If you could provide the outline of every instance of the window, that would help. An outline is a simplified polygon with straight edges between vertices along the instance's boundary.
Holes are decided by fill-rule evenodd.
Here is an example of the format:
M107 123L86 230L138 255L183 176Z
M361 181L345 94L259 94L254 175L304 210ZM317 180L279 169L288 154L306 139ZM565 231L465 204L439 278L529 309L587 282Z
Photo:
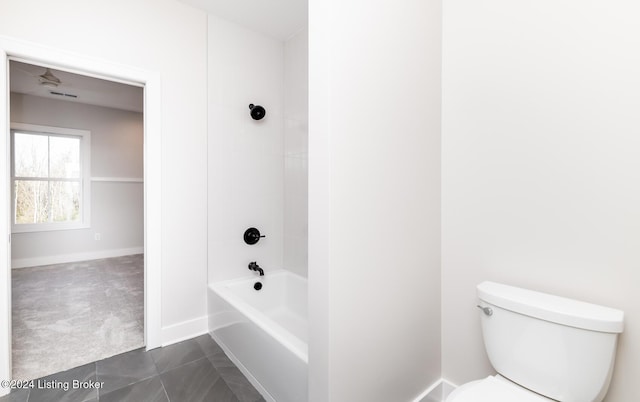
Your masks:
M12 209L12 232L27 232L84 228L89 228L90 182L89 165L90 131L12 123L11 128L11 143Z

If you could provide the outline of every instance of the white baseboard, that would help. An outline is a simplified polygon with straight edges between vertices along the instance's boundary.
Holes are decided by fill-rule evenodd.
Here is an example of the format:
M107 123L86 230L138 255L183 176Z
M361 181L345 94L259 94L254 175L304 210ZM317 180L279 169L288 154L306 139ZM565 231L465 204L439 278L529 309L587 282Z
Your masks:
M445 379L441 378L429 387L412 402L444 402L449 395L457 386Z
M118 249L102 250L70 254L18 259L13 259L11 267L12 269L16 269L28 267L57 264L84 261L124 256L144 253L144 247L142 246L130 248Z
M436 399L441 397L441 388L442 378L430 386L417 397L413 402L434 402L436 401L441 402L441 399Z
M442 401L444 402L446 399L458 386L445 379L442 379Z
M162 347L166 346L189 339L208 333L208 315L200 317L178 323L162 328Z

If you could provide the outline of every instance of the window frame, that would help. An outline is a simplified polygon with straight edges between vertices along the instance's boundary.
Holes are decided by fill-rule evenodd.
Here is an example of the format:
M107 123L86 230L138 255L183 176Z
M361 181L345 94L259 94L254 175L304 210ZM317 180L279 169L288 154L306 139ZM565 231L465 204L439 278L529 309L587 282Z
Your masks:
M85 130L47 126L12 122L10 126L10 170L11 218L11 233L18 233L42 232L49 231L83 229L90 228L91 184L90 167L91 131ZM72 137L80 139L80 175L79 184L81 188L79 192L80 200L80 219L75 222L53 222L26 224L16 224L15 219L15 184L16 178L15 174L14 145L14 136L16 132L21 133L60 137ZM46 181L57 181L47 176Z

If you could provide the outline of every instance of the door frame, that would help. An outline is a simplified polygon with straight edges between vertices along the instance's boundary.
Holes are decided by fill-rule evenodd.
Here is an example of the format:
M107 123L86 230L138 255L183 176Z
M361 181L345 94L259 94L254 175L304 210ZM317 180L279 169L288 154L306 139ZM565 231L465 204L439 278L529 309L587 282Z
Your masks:
M147 350L162 346L161 308L162 304L161 284L162 264L161 256L162 226L161 190L162 178L161 139L161 78L159 73L88 57L66 51L19 40L0 35L0 129L5 135L4 140L0 139L0 168L0 380L11 380L11 242L10 179L10 152L9 141L10 137L9 86L9 58L38 64L74 73L142 87L144 92L144 266L144 338ZM11 390L5 387L0 387L0 397Z

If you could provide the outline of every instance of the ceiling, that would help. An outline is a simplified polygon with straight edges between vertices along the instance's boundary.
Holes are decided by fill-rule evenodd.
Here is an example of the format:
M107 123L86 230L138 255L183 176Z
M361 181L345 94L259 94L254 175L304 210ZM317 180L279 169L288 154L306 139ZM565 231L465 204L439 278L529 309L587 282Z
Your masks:
M287 40L304 28L307 24L308 0L181 0L182 2L204 10L214 15L283 41Z
M45 73L45 67L14 61L10 62L10 90L14 92L73 102L81 103L139 112L143 112L143 92L142 88L53 69L50 70L62 82L59 86L52 88L41 85L39 76ZM212 14L250 29L283 41L287 40L307 26L307 16L308 4L306 0L180 0L185 3L204 10ZM52 91L64 95L54 95ZM63 94L75 95L75 98Z
M143 89L139 87L62 71L53 69L50 70L62 83L56 87L49 87L41 85L39 76L45 73L45 67L14 61L10 61L10 91L53 99L107 107L138 112L143 112L144 97ZM50 92L57 92L64 95L55 95ZM77 98L66 96L64 94L77 96Z

